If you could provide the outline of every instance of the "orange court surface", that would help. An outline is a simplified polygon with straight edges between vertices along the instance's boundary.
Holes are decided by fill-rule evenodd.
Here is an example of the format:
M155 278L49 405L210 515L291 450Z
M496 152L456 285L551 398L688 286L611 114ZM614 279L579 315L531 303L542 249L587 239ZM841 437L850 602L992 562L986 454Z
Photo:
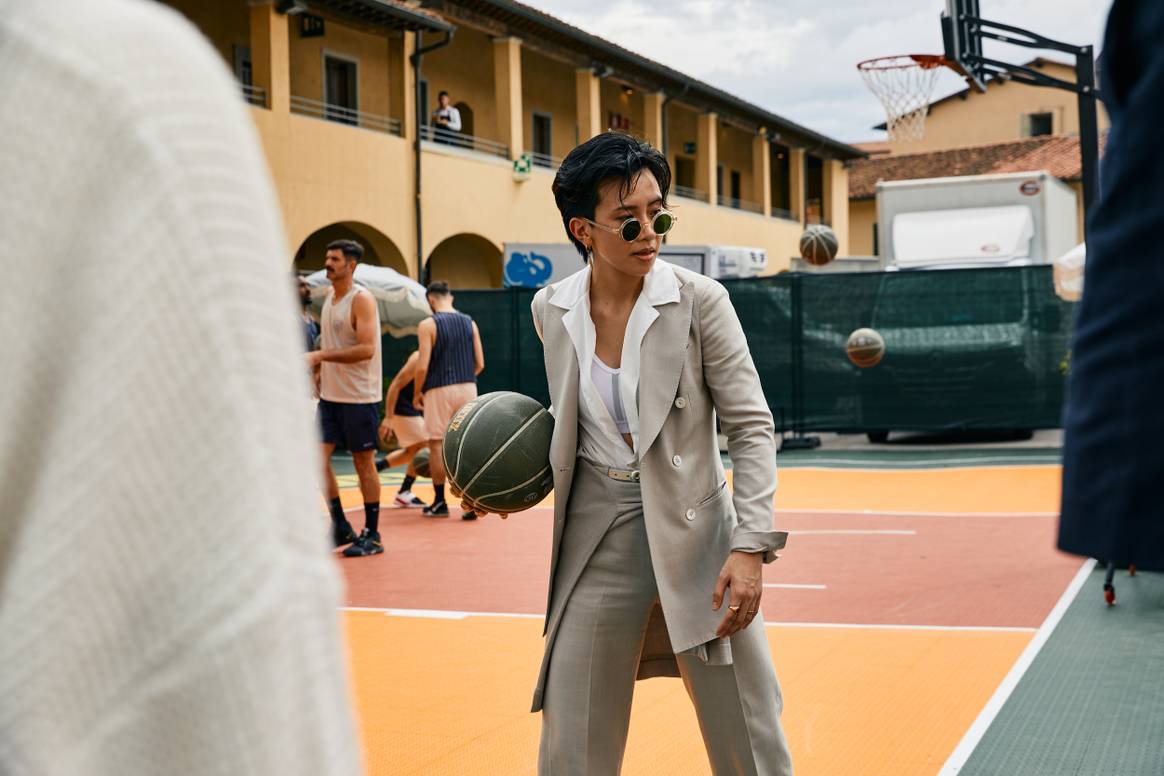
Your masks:
M870 469L783 468L777 493L777 526L792 534L780 560L766 567L762 614L785 700L783 720L799 776L847 774L932 775L940 771L1085 564L1054 549L1060 473L1058 465L976 466L960 468ZM509 518L463 522L456 507L449 519L424 519L417 510L384 509L380 522L386 552L373 558L341 559L347 587L344 617L367 769L376 776L412 774L535 774L540 718L528 712L541 655L552 511L550 502ZM680 679L659 678L637 683L623 774L634 776L710 773L696 720ZM343 498L358 529L362 517L357 490L345 487ZM428 501L432 488L418 484L413 492ZM383 502L389 504L396 487L385 485Z

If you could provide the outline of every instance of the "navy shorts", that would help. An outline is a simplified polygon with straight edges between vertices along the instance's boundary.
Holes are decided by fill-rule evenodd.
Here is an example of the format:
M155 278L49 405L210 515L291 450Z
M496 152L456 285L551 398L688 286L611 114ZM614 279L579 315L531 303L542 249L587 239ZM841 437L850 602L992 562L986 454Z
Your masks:
M317 416L322 432L323 442L351 452L358 452L377 449L378 445L379 403L360 404L339 403L321 399L318 405Z

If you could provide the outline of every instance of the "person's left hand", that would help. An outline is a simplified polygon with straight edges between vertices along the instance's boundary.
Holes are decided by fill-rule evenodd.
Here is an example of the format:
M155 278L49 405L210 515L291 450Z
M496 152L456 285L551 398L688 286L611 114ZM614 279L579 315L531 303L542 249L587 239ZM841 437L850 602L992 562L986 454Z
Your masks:
M313 368L313 369L322 363L322 352L317 350L315 351L310 351L306 353L306 360L308 367Z
M718 611L722 605L726 589L730 587L730 599L727 611L716 632L718 638L728 637L747 627L758 612L763 589L762 580L762 554L737 551L731 552L718 577L713 597L713 610Z
M415 393L412 401L413 405L416 410L423 411L424 407L424 393Z

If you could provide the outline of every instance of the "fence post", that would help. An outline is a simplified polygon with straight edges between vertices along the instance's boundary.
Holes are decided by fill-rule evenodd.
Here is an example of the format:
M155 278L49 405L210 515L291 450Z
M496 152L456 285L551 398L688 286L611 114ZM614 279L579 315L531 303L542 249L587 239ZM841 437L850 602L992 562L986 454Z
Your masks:
M805 436L804 431L805 416L804 401L803 333L802 273L793 272L790 279L791 307L791 334L792 392L792 427L793 435L782 440L780 451L813 449L820 446L820 438L816 436Z

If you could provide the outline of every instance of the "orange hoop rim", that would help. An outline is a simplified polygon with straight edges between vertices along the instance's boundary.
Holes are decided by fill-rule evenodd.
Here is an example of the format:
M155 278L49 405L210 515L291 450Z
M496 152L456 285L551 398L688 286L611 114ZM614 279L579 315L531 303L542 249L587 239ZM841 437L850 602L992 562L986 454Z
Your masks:
M950 65L944 56L927 54L903 54L872 58L858 63L857 69L863 71L879 71L918 68L927 70Z

